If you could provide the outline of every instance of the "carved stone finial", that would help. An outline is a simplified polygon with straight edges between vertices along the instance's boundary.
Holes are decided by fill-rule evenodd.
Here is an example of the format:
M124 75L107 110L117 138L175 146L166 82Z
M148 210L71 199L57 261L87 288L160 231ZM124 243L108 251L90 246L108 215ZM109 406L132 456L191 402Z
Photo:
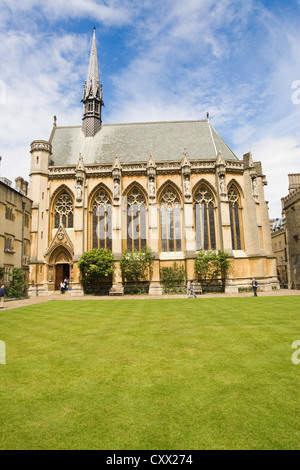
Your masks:
M150 167L154 167L156 166L153 158L152 153L150 153L149 156L147 165L148 169Z
M221 150L219 150L218 153L216 161L216 165L218 166L221 165L225 166L226 164L226 163L223 157Z
M84 171L84 162L82 156L82 155L80 152L79 155L78 162L76 167L76 171Z
M121 169L121 167L118 155L117 153L115 156L114 164L113 165L113 169Z

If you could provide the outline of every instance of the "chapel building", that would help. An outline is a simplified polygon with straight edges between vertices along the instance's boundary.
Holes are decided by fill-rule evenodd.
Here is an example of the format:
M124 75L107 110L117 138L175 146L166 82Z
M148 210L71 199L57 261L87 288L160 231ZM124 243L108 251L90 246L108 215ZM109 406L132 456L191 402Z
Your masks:
M254 162L250 152L239 159L221 138L209 120L189 121L108 124L102 123L102 87L100 82L94 29L88 72L82 99L83 107L82 125L73 127L58 126L55 118L49 141L36 140L31 143L31 161L29 195L33 202L32 211L30 284L29 295L43 295L58 290L60 282L68 276L73 295L82 292L78 262L83 253L94 248L108 248L114 253L115 267L110 294L123 294L123 285L119 262L124 249L139 250L148 245L154 252L153 270L151 274L149 294L161 294L160 269L164 266L172 266L176 262L184 265L189 280L194 279L194 260L198 250L223 250L229 253L232 264L226 286L226 292L237 292L240 287L249 287L254 276L262 290L277 288L276 261L272 249L268 209L264 196L265 177L260 162Z

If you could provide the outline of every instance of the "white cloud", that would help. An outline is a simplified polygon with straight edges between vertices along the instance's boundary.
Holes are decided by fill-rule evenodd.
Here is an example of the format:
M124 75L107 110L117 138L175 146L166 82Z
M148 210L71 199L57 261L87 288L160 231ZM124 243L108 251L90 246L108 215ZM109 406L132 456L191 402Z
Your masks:
M265 189L265 194L266 198L269 202L269 210L270 218L280 217L282 212L281 203L281 198L288 195L288 174L299 172L300 150L300 140L292 136L288 136L279 138L273 135L268 135L260 140L252 142L251 150L254 161L258 161L262 162L263 171L267 178L268 184Z
M104 77L107 84L104 93L106 122L117 122L188 119L204 119L209 110L213 126L239 157L251 150L255 161L260 160L269 183L265 191L275 217L281 212L280 199L287 194L287 173L299 171L299 120L300 106L292 103L292 83L300 78L300 35L297 21L271 12L256 0L188 0L184 2L177 0L107 0L33 1L2 0L0 20L0 54L2 67L0 79L6 87L6 105L0 104L0 153L3 157L1 174L13 179L19 174L24 177L29 172L29 147L32 139L49 139L54 113L58 118L58 125L79 125L81 121L81 93L87 70L92 30L95 22L101 24L101 32L97 34L98 44L105 36L113 38L113 27L127 26L123 31L129 59L111 75ZM88 35L67 33L69 25L75 29L81 19L93 21ZM99 54L100 69L102 60Z
M59 20L71 18L79 19L88 18L107 25L122 25L127 23L131 20L130 9L126 4L127 2L112 0L101 1L97 0L69 0L65 3L60 0L23 0L21 3L16 0L2 0L3 8L5 7L6 16L10 12L15 16L27 14L29 18L33 16L33 11L35 15L40 15L52 22Z

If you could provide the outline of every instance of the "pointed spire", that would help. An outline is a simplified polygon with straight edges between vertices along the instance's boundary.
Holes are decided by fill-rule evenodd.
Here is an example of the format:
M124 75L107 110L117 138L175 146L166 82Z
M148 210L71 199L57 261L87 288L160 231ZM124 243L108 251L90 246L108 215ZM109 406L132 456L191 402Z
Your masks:
M88 70L87 78L85 83L84 90L83 100L89 98L91 99L96 97L101 98L101 89L99 71L97 54L95 28L94 29L93 37Z
M100 83L99 71L97 55L96 41L95 28L94 29L93 37L88 70L87 78L85 83L82 101L84 105L83 120L82 128L86 137L92 137L100 130L102 121L101 116L101 109L104 104L102 98L102 87Z

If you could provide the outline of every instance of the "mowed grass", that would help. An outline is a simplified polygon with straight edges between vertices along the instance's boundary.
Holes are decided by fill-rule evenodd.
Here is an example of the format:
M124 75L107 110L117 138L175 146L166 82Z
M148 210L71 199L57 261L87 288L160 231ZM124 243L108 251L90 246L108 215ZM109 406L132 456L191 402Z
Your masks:
M259 297L164 300L94 300L56 301L0 312L0 339L6 343L6 365L0 365L0 449L99 449L136 450L249 449L300 449L300 366L292 363L292 343L300 338L299 324L300 296L285 297Z

